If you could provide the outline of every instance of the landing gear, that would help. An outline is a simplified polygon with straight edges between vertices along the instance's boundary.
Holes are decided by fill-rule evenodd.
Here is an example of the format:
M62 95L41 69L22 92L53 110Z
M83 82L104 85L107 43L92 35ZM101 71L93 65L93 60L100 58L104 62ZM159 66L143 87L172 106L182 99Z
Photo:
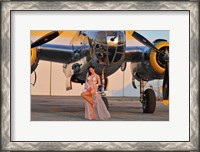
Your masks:
M104 92L105 90L105 78L104 74L105 66L102 70L101 79L102 79L101 90L101 95L106 107L107 107L107 110L109 108L108 101L106 97L106 93Z
M147 89L146 91L145 89L144 95L144 99L142 105L143 109L143 113L154 113L156 106L156 99L155 92L151 89Z
M153 89L146 89L144 92L144 82L142 79L140 82L140 102L142 103L143 113L153 113L155 111L156 105L156 100L155 91L154 93Z

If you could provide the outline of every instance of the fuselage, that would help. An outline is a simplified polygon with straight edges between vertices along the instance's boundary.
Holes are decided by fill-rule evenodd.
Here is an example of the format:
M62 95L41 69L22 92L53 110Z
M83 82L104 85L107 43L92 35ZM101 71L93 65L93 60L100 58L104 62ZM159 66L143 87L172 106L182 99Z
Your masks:
M126 47L126 35L125 31L81 31L80 34L88 37L88 42L90 46L90 53L86 58L87 66L84 67L86 68L81 70L81 74L77 77L83 80L87 72L87 68L89 65L93 65L95 67L95 71L100 75L101 75L103 71L106 77L112 74L118 70L122 64L124 60Z

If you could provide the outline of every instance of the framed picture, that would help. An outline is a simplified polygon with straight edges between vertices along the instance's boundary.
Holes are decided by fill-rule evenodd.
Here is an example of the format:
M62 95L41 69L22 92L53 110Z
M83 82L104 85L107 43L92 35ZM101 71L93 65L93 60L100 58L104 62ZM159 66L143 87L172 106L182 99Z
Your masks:
M1 1L2 9L1 30L2 38L1 45L2 49L1 62L1 94L2 98L1 111L1 144L2 150L36 150L40 151L45 150L74 150L78 151L87 150L133 150L175 151L178 150L199 150L199 130L198 83L199 74L198 70L199 30L199 2L188 2L184 1L172 2L155 1L153 2L141 2L127 1L117 2L113 1L99 2L77 2L73 1L65 2L11 2ZM62 119L58 119L55 112L60 110L59 108L66 110L62 105L67 98L63 97L62 104L58 98L54 98L54 103L47 105L45 101L53 99L33 95L40 93L50 96L55 96L60 94L59 89L55 89L59 78L55 78L56 69L54 63L47 63L51 66L44 66L42 72L48 68L48 76L39 81L45 82L36 89L33 89L31 84L34 80L36 75L32 78L31 73L42 64L32 70L34 64L37 58L32 58L34 52L34 48L39 46L38 51L40 54L40 59L48 60L52 57L51 61L55 61L55 56L61 60L62 56L48 51L56 45L45 44L59 35L61 30L68 34L73 31L80 36L86 37L90 48L83 54L88 54L91 59L96 58L99 64L106 64L107 67L124 57L126 61L133 60L130 55L121 56L119 46L115 47L115 52L111 59L109 55L112 51L108 49L115 43L125 46L127 51L129 47L122 38L126 36L126 43L128 34L132 38L144 44L145 50L137 48L143 53L148 50L157 50L156 44L161 41L167 45L168 50L163 52L169 61L168 75L169 79L169 103L164 114L162 108L158 110L162 111L154 114L144 114L150 110L145 108L142 96L147 100L147 95L142 91L137 95L141 98L137 99L142 101L143 114L130 111L134 117L128 119L126 115L122 118L123 110L115 113L110 109L111 117L110 121L80 121L80 109L83 115L84 109L83 105L78 111L73 112L79 116L72 119L67 117L71 113L63 113ZM109 46L106 50L108 54L105 58L98 56L98 50L94 56L92 48L98 49L103 46L99 41L95 41L88 35L92 32L101 35L102 33L106 36L105 40ZM65 48L75 50L78 46L68 42L69 47L59 45L55 46L58 51L67 53ZM75 60L80 56L78 49L77 49L70 61ZM156 36L157 41L148 40L152 35ZM124 85L128 72L123 75L123 87ZM77 77L70 80L73 82L82 81ZM148 63L141 61L149 70L149 58ZM122 96L126 96L127 89L123 89ZM120 105L125 104L124 98L122 97ZM121 94L113 91L106 94ZM110 85L115 84L113 76ZM71 65L75 74L75 64ZM125 69L125 66L120 65L121 69ZM55 80L54 83L51 81L53 76ZM118 55L120 54L120 58L114 59ZM41 56L43 51L46 56ZM44 42L45 46L40 47ZM145 80L146 76L140 79ZM119 105L113 102L112 105ZM81 44L86 43L81 40ZM103 88L101 93L105 93ZM160 104L155 108L160 108ZM153 86L150 85L151 91ZM159 58L158 54L155 58ZM103 82L103 86L107 84ZM60 107L55 107L60 104ZM140 87L141 90L145 89Z

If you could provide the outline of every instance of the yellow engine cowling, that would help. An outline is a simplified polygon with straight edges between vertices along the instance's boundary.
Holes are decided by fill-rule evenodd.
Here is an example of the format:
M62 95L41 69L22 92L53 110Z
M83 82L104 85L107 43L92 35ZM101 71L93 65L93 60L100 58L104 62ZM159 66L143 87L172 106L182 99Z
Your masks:
M36 48L31 48L31 67L35 62L37 57L37 53Z
M31 48L31 73L35 70L38 64L38 60L39 61L37 57L37 52L36 48Z
M165 70L165 68L164 68L159 65L156 57L158 52L157 52L153 50L151 50L150 55L150 63L153 69L160 74L164 74ZM159 42L154 46L160 50L162 47L167 47L165 46L169 47L169 42L165 41L161 41Z

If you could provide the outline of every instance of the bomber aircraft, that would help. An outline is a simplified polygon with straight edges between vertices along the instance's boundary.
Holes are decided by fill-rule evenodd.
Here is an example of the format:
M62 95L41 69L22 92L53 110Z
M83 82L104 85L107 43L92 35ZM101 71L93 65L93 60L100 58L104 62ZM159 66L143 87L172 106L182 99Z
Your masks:
M169 42L164 39L155 39L152 43L142 35L135 31L78 31L72 39L70 44L66 45L54 44L48 44L48 42L54 39L64 32L62 31L52 31L47 34L43 36L35 41L31 43L31 73L33 73L38 66L39 60L43 60L55 62L62 63L64 64L63 68L67 68L68 64L72 64L73 75L71 76L70 81L77 83L84 84L89 65L94 65L96 73L100 75L101 81L101 85L99 90L106 105L108 108L108 103L105 92L108 84L108 76L109 76L116 72L120 67L123 72L126 68L126 63L131 61L132 83L133 87L136 88L135 81L136 80L140 82L140 102L142 103L143 113L152 113L155 111L156 103L156 98L154 90L152 88L148 88L144 91L145 83L146 82L157 79L163 79L163 102L166 106L169 102ZM126 46L126 34L128 34L137 40L145 46ZM85 58L86 62L84 64L80 64L78 61ZM67 88L71 90L71 87Z

